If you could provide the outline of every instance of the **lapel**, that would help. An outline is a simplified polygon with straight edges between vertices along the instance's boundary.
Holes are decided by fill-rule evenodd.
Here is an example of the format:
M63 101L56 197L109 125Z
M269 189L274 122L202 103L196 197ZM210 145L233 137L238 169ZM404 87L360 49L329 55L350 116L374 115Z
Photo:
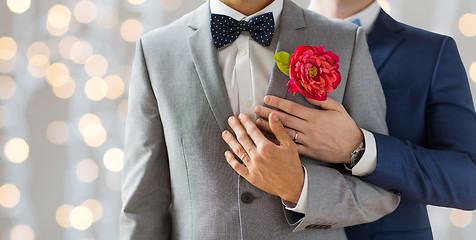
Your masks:
M195 31L187 39L189 49L205 94L215 118L221 130L229 129L227 122L228 117L233 114L217 58L217 51L212 41L210 31L210 12L209 3L207 2L194 11L188 26ZM291 53L300 45L305 44L306 40L306 34L302 31L305 27L304 15L302 9L289 0L285 0L282 13L280 18L280 22L277 47L275 52L284 51ZM287 88L286 84L289 80L289 77L285 75L274 65L272 72L267 94L285 98L287 94ZM309 103L302 97L297 102L307 105ZM295 97L300 97L297 93Z
M316 45L316 43L320 45L333 44L329 42L328 36L325 34L316 34L316 32L327 32L332 31L323 25L313 25L312 28L313 32L307 30L311 28L306 29L306 23L303 9L298 6L291 1L285 0L284 2L283 11L280 18L280 27L276 52L285 51L291 54L299 45ZM272 72L270 81L267 92L267 95L271 95L290 100L310 108L320 108L308 102L304 96L299 93L294 95L288 91L288 87L286 85L289 80L289 76L283 74L275 64ZM337 89L332 93L328 94L329 97L342 103L343 95L343 87Z
M300 45L305 44L307 34L303 31L305 28L305 22L303 12L303 10L292 2L287 0L285 0L280 18L280 22L278 40L276 52L284 51L291 53ZM267 91L267 95L273 95L282 98L286 97L288 88L286 85L289 80L289 76L283 74L275 64L271 73L271 77ZM296 93L296 97L300 95ZM303 99L306 103L308 102L304 99ZM297 101L301 103L303 101Z
M401 33L404 31L404 27L399 23L392 18L381 9L379 14L372 30L370 34L368 35L367 40L369 46L369 50L371 54L377 73L397 47L405 40L404 34Z
M221 130L229 129L227 122L228 117L233 115L226 89L218 62L217 54L217 50L212 41L210 30L210 12L209 3L207 2L194 11L188 26L194 30L194 31L187 39L192 58L205 94L215 118Z

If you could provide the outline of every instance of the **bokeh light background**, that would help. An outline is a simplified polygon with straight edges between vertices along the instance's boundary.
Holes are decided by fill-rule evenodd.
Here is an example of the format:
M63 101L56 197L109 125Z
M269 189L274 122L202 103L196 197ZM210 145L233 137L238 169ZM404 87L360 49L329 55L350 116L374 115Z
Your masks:
M169 23L202 4L204 0L36 0L1 0L0 5L0 223L0 239L11 240L56 239L103 240L118 239L118 216L120 208L120 180L122 171L124 126L127 109L127 92L136 40L144 33ZM453 36L456 40L467 71L474 96L476 84L476 0L426 0L422 1L402 0L379 1L386 11L399 20L426 29ZM475 212L443 208L429 207L435 239L475 239L476 231ZM303 7L308 6L308 0L295 1Z

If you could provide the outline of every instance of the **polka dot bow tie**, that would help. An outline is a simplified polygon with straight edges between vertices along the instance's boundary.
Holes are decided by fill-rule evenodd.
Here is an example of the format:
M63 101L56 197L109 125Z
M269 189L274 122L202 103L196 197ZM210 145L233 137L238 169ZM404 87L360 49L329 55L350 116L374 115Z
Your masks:
M253 39L262 45L266 47L270 45L275 29L274 25L274 20L272 12L268 12L268 13L251 18L248 22L244 21L238 21L230 17L225 15L213 14L211 16L211 34L215 45L218 49L228 45L234 41L238 38L242 31L248 31Z

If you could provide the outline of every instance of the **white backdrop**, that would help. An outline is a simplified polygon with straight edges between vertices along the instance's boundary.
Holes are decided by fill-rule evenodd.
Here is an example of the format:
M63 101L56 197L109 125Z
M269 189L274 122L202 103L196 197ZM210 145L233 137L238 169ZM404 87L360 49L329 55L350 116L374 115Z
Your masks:
M11 240L52 239L100 239L109 240L118 238L118 214L120 207L120 183L125 116L127 111L127 88L136 39L143 33L167 24L199 6L205 0L36 0L1 0L0 6L0 239ZM474 96L476 92L476 0L419 0L389 0L380 2L390 14L397 19L415 26L453 36L456 40L467 71ZM476 228L475 213L444 208L429 207L435 239L474 239ZM295 1L302 6L307 6L308 0Z

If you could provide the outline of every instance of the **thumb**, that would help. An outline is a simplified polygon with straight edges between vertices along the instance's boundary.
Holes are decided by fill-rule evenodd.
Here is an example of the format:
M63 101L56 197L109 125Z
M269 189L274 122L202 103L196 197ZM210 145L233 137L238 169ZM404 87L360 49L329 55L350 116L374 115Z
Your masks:
M326 97L328 98L324 101L321 101L309 98L306 98L307 101L312 104L320 107L325 110L333 110L337 111L342 109L343 105L329 97Z
M268 117L269 121L270 128L273 133L277 139L281 144L292 141L286 131L283 125L279 119L278 115L276 113L272 112L273 113L270 113Z

